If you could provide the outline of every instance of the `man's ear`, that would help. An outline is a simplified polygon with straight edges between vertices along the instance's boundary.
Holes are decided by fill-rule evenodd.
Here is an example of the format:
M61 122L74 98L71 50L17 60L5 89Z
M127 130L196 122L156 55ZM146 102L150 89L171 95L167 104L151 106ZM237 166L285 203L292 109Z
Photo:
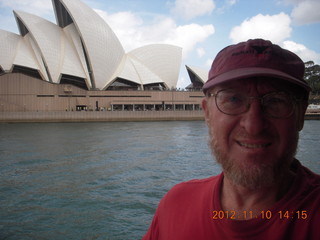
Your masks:
M301 131L304 125L305 114L308 106L308 102L306 101L301 102L303 103L298 104L298 130Z
M202 103L202 108L204 112L204 115L206 123L208 124L210 115L209 110L208 103L209 105L208 100L205 96L205 98L203 98Z

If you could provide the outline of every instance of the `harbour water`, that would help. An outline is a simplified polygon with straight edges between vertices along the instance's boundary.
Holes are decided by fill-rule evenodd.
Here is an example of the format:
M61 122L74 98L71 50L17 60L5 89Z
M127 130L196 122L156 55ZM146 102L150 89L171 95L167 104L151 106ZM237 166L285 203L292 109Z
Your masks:
M176 183L195 178L203 178L220 173L220 168L214 162L207 146L207 129L203 121L170 122L67 123L36 123L0 124L0 239L48 239L52 240L67 239L102 239L123 240L140 239L147 230L157 205L162 196ZM301 162L315 172L320 173L319 155L320 121L306 121L300 138L299 149L297 156Z

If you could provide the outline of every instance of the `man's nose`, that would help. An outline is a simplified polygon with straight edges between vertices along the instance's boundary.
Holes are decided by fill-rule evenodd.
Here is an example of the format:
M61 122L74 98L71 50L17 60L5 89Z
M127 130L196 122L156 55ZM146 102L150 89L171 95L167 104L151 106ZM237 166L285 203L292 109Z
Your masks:
M243 114L241 119L240 122L241 127L242 127L246 130L248 134L253 135L251 136L257 135L262 132L266 128L267 124L267 120L262 108L261 101L261 99L257 98L251 98L249 102L248 109L248 111Z

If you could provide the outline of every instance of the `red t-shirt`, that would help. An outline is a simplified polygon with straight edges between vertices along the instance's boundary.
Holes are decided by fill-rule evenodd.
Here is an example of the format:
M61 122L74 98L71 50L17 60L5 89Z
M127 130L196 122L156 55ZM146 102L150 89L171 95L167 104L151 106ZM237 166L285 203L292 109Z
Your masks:
M238 212L226 212L222 210L220 202L220 191L223 178L223 174L205 179L199 180L193 180L176 185L166 194L159 204L151 225L143 240L196 240L219 239L223 240L232 239L241 239L278 240L313 239L320 240L320 176L312 172L296 161L294 164L296 169L297 176L288 193L269 210L261 213L258 217L250 219L250 212L246 213L248 218L247 220L236 220Z

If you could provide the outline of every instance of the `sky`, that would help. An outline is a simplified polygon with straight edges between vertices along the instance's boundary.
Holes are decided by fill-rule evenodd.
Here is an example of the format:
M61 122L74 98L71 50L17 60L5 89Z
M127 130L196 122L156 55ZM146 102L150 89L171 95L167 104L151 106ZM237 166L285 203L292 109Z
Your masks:
M303 61L313 61L320 65L320 0L314 0L82 0L99 14L113 30L127 52L139 47L156 43L172 44L182 48L182 63L177 88L183 88L190 84L185 65L198 67L209 70L212 62L217 53L226 46L250 39L259 38L267 39L299 55ZM51 0L0 0L0 28L15 33L19 33L12 10L17 10L35 14L52 22L56 23Z

